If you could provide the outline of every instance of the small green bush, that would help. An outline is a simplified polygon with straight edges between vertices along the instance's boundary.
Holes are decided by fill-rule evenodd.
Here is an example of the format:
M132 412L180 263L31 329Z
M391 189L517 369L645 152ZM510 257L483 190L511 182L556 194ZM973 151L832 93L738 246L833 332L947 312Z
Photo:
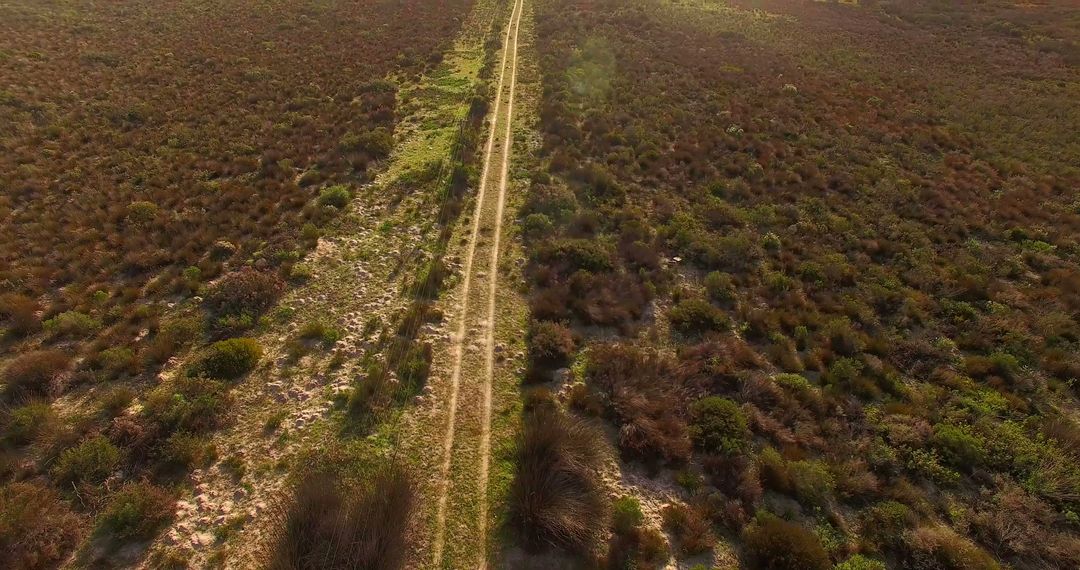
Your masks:
M89 315L76 311L68 311L59 314L43 322L44 330L53 336L70 337L85 337L99 330L102 326L101 321Z
M828 467L823 461L813 460L789 461L787 466L794 492L801 502L810 506L823 506L827 504L833 495L835 487L835 480Z
M159 425L167 432L183 430L193 433L204 433L220 426L222 417L230 402L227 389L222 382L200 377L181 377L152 391L147 397L142 413L148 420Z
M705 452L732 455L743 452L747 447L749 434L746 420L739 406L731 400L716 396L711 396L699 400L690 406L691 419L689 428L691 437L698 448Z
M171 435L166 441L162 453L162 460L165 465L170 467L187 469L204 467L212 461L215 455L215 450L206 438L184 432L178 432Z
M136 393L130 386L120 385L108 389L97 399L103 416L111 418L119 414L127 408L136 397Z
M59 486L67 487L74 483L86 482L96 484L102 482L118 469L121 463L121 451L104 436L95 436L75 446L64 451L57 460L52 470L53 475Z
M527 215L523 222L523 230L524 234L527 238L534 239L541 238L552 233L554 227L550 218L543 214L535 213Z
M426 382L430 371L432 359L432 351L429 344L407 339L396 339L389 353L395 356L389 364L395 372L400 383L398 397L410 397Z
M973 431L971 427L964 425L942 423L934 426L933 445L941 451L943 457L947 462L956 467L969 470L985 463L986 459L986 442L982 437Z
M421 299L432 300L436 299L441 291L443 282L451 273L449 269L441 257L436 257L428 262L419 273L415 281L411 286L410 295L417 299Z
M394 141L392 133L384 127L378 127L369 131L358 133L347 133L340 141L341 148L345 150L361 151L373 158L383 158L389 156L394 146Z
M299 338L307 340L317 340L328 346L332 346L341 338L342 334L341 330L326 323L321 321L311 321L301 327L299 333Z
M57 416L49 404L42 402L33 402L14 409L9 416L5 428L5 435L8 440L17 445L29 443L35 439L39 434L44 433L54 425Z
M329 206L340 209L344 208L352 198L352 194L346 186L342 185L334 185L323 189L319 194L318 201L319 205L325 206Z
M892 500L888 500L876 504L866 509L860 516L860 533L870 549L878 552L897 547L902 541L905 531L909 529L915 520L913 513L906 505Z
M611 254L599 241L586 239L559 239L546 242L535 250L535 256L540 262L555 266L559 266L569 273L579 270L583 270L596 273L610 271L613 267Z
M639 501L631 495L627 495L619 498L614 501L612 505L612 525L616 532L623 534L628 533L642 524L644 517Z
M98 519L97 532L121 540L137 538L144 539L152 537L173 518L175 500L171 494L166 490L146 482L136 482L127 484L118 491Z
M136 359L134 351L127 347L113 347L104 350L96 356L96 360L99 367L108 372L116 374L133 370L136 364Z
M827 570L830 566L829 557L818 539L812 532L800 525L785 521L771 514L762 513L743 531L743 539L753 568L764 570Z
M722 331L729 328L729 321L724 312L704 299L693 297L682 300L672 307L669 313L669 319L674 329L685 335L696 335L712 331Z
M239 378L253 369L262 355L263 351L261 346L256 340L249 338L232 338L213 343L205 352L193 368L194 374L202 374L211 378L225 380L233 380Z
M126 219L128 222L138 226L146 225L154 221L160 210L157 204L147 201L134 201L129 204L127 208Z
M720 302L727 302L733 300L735 296L735 290L731 274L715 271L706 275L704 279L704 285L706 292L710 299Z
M856 554L844 561L833 566L833 570L886 570L886 565L879 560L868 558L859 554Z

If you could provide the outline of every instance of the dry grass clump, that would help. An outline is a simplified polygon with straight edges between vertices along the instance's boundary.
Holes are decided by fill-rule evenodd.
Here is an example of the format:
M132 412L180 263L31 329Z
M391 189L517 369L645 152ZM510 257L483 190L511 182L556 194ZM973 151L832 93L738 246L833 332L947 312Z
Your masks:
M22 398L48 396L58 392L60 387L56 384L60 375L68 369L72 359L60 350L46 349L24 353L12 359L0 374L0 381L3 385L4 395L8 401L15 401Z
M335 475L324 473L306 476L297 487L294 495L281 514L282 519L276 527L267 567L272 570L328 569L333 570L392 570L401 566L408 551L405 532L416 499L415 488L409 476L400 468L388 468L375 474L369 482L359 486L345 482Z
M572 417L550 406L540 406L525 414L523 435L517 451L514 481L510 491L509 524L518 534L525 545L534 549L549 545L580 553L588 552L605 533L604 522L607 516L607 501L596 472L603 457L602 436L595 427L583 420Z

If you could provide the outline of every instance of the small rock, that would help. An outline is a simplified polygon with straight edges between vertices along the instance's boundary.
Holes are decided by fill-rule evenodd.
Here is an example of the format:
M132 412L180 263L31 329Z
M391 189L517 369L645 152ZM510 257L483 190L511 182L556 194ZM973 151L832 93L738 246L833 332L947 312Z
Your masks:
M195 539L198 545L207 546L211 545L215 540L214 535L209 532L201 532L195 534Z

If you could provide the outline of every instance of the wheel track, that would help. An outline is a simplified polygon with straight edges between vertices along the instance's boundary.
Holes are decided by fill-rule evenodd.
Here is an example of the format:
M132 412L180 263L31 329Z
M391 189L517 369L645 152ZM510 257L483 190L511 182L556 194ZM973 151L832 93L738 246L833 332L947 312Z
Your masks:
M442 567L445 549L448 501L450 494L451 467L453 463L464 355L469 319L469 298L474 286L475 263L485 204L498 124L505 120L505 131L500 149L502 153L494 220L486 220L494 225L488 273L486 320L482 321L484 360L480 435L479 490L478 544L481 555L479 566L486 569L486 557L483 553L486 545L488 512L487 489L490 461L492 401L495 355L494 328L498 281L498 266L512 136L513 101L516 82L519 25L524 0L515 0L505 33L496 94L476 202L476 206L465 259L456 331L451 338L453 359L447 408L447 417L440 474L434 538L432 543L433 567ZM510 66L509 93L506 100L504 117L503 97L508 61Z

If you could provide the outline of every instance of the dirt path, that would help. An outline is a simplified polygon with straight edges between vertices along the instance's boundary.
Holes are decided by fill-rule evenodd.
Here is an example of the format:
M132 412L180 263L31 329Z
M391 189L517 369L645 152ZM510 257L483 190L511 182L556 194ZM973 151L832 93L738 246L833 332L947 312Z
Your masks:
M438 485L437 507L431 551L433 567L443 567L447 534L447 517L451 496L464 490L454 485L452 469L456 463L477 453L475 481L468 492L476 501L477 518L473 540L481 568L486 566L485 550L488 518L487 489L491 451L492 390L495 364L495 328L501 236L508 183L512 136L513 101L516 82L518 33L523 0L516 0L505 33L497 87L471 231L466 251L457 312L457 326L451 337L452 366ZM479 425L479 449L459 452L458 423L476 418ZM486 310L482 319L470 309L483 300ZM470 398L462 398L463 374L470 392ZM485 249L489 251L487 263L477 263L477 258ZM496 143L498 126L504 126L502 140ZM492 172L491 163L498 159L500 166L497 173ZM492 195L488 190L488 184L497 184L497 192ZM469 341L480 337L480 346ZM474 278L488 276L485 283ZM482 352L482 361L478 361L476 352Z
M481 484L481 498L479 519L481 544L486 543L486 529L488 517L487 489L491 456L491 435L492 393L495 364L495 330L498 284L498 266L507 189L512 142L513 108L517 74L517 48L523 0L517 0L517 15L513 21L514 33L513 41L514 59L512 65L506 114L504 142L495 225L491 255L488 290L487 333L485 341L486 356L484 382L483 418L481 424L481 461L479 473Z

